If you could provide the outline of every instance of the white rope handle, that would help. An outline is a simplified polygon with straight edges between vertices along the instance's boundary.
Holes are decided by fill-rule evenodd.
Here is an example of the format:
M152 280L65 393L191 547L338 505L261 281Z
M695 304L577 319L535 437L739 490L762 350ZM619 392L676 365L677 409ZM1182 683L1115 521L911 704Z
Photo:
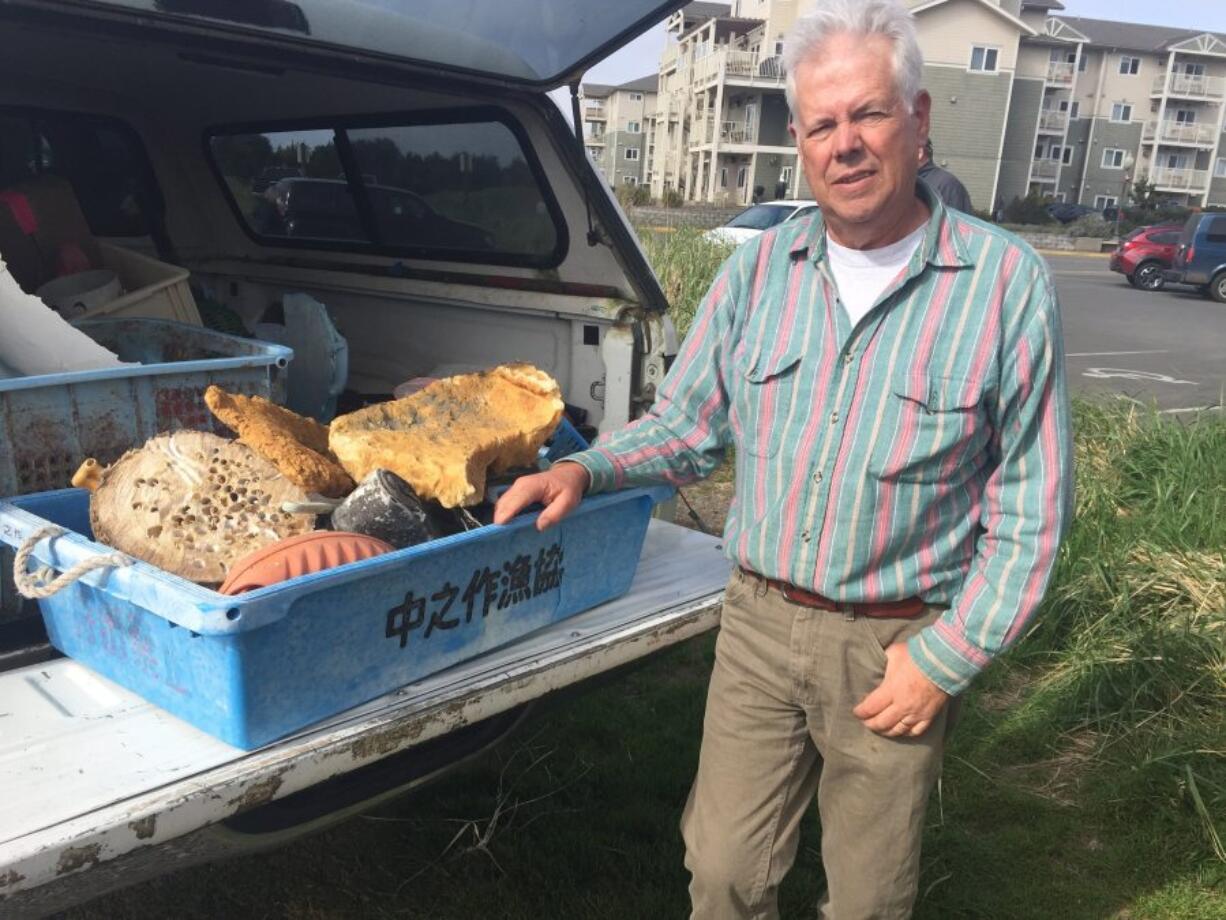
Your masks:
M65 533L64 529L53 525L43 527L35 531L24 541L16 553L14 561L14 583L19 593L25 598L36 599L49 597L93 570L104 568L130 566L134 560L120 553L100 554L83 560L56 577L55 569L43 565L33 572L28 571L29 559L36 545L44 538L54 538Z

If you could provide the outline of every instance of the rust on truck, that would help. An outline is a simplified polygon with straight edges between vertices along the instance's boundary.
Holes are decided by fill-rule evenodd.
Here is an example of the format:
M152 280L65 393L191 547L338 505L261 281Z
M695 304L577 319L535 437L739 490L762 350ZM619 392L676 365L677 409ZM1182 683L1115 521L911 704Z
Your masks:
M69 847L62 852L57 860L56 875L64 875L77 871L83 868L95 866L100 862L101 843L92 843L78 847Z

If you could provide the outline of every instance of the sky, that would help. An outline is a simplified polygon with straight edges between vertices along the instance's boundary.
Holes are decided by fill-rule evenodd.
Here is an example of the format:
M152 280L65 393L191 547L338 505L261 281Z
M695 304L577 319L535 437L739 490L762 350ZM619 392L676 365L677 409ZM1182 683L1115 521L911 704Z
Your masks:
M1168 26L1226 33L1226 0L1177 0L1173 2L1158 0L1063 0L1065 15ZM667 39L661 24L593 67L585 77L585 81L616 85L657 72L660 54Z

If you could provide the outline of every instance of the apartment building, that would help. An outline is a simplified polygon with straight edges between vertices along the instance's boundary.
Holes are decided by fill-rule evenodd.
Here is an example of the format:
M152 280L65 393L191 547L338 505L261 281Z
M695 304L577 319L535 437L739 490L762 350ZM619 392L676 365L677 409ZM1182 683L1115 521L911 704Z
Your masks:
M650 75L616 86L588 83L581 86L581 109L584 127L584 144L611 186L644 184L650 180L648 166L652 153L649 142L652 138L647 129L649 113L654 113L656 106L657 74Z
M1013 153L1002 170L1000 194L1006 198L1030 190L1099 207L1119 202L1130 180L1146 179L1162 194L1184 205L1226 205L1226 36L1208 32L1071 17L1055 11L1042 20L1040 35L1021 41L1006 148ZM1034 135L1033 150L1021 149L1023 138Z
M1069 17L1058 0L910 0L925 60L923 82L933 97L932 134L938 163L960 176L978 209L988 211L1030 191L1101 207L1118 202L1132 179L1145 178L1171 199L1193 205L1226 204L1226 93L1226 36L1209 32ZM688 201L748 203L756 193L767 199L809 195L790 135L781 61L782 38L810 0L734 0L729 4L694 2L673 15L665 25L670 39L661 57L656 107L647 114L649 161L643 177L657 198L667 189L680 190Z

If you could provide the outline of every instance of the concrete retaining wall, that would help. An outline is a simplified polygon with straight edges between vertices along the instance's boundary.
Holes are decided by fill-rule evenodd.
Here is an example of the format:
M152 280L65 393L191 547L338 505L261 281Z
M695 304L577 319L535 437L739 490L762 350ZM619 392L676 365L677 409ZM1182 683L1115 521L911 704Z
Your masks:
M627 215L632 223L638 225L676 227L686 226L707 229L722 225L745 208L741 206L731 207L718 207L704 205L669 208L649 206L626 208Z

